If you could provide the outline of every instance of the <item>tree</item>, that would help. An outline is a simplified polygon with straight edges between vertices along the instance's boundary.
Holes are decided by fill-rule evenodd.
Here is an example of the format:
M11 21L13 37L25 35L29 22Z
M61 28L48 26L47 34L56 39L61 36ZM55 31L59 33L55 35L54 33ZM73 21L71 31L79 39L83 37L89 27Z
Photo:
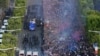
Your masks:
M0 49L12 48L16 46L17 42L17 40L16 35L17 35L19 31L16 31L12 32L8 32L3 34L3 41L1 46L0 44ZM9 26L8 24L7 29L7 30L20 29L22 28L22 18L10 18L8 21ZM23 16L25 12L25 8L17 8L19 9L14 9L13 16ZM10 50L8 50L4 52L0 52L0 56L16 56L14 55L15 53L14 49ZM16 4L15 2L16 6L25 6L25 1L27 0L16 0ZM10 0L5 0L7 1L3 0L0 0L1 4L0 2L0 8L2 4L3 6L7 3L4 2L8 1ZM12 33L16 33L17 34L12 34ZM4 4L4 5L3 5L3 4Z
M3 52L0 52L0 56L7 56L7 54Z
M16 6L25 6L25 0L16 0Z
M7 55L8 56L15 56L15 53L13 49L11 50L6 51Z
M18 8L14 9L13 14L13 16L23 16L25 13L25 8L24 7L22 8Z
M17 41L17 38L10 33L7 33L3 34L3 41L1 46L0 44L0 49L3 49L12 48L11 50L7 50L4 52L0 52L0 56L2 55L3 56L14 56L15 52L14 54L14 49L13 49L16 45Z
M91 10L87 12L87 18L86 16L88 28L90 30L100 30L100 25L99 27L100 21L100 12L92 10Z
M20 18L11 18L11 20L10 18L8 22L9 24L7 27L7 29L11 30L14 29L21 29L22 27L22 19Z
M86 15L87 23L87 27L85 27L89 30L100 31L100 25L99 27L100 21L100 12L94 10L91 10L86 12L87 14ZM88 38L90 43L94 43L95 42L100 43L100 35L99 37L98 33L92 33L88 32L87 35ZM100 46L100 45L99 44L99 46Z
M9 48L14 47L15 47L17 43L15 42L17 42L17 38L10 33L5 33L7 34L3 34L3 43L1 43Z

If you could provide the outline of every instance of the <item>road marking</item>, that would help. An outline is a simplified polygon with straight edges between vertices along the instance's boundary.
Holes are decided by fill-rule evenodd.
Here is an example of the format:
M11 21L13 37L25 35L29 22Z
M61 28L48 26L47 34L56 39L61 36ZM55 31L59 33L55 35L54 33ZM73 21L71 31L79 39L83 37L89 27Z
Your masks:
M9 17L11 16L7 16L5 17L16 18L20 18L25 16L17 16Z
M21 6L19 7L13 7L17 9L18 8L22 8L27 6Z
M16 29L14 30L4 30L7 31L11 31L9 32L20 30L22 29Z
M13 49L16 49L16 47L11 48L1 49L0 50L1 51L5 51Z

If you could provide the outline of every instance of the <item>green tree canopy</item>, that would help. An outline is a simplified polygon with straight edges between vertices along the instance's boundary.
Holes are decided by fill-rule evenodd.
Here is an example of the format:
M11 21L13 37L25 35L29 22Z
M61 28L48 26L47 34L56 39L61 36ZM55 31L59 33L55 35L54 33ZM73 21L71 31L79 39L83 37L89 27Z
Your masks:
M7 56L7 54L3 52L0 52L0 56Z
M87 28L86 26L87 30L98 31L100 31L100 12L94 10L91 10L86 12L87 14L86 13L87 24ZM91 44L92 43L97 42L99 45L100 46L99 42L100 44L100 37L99 33L95 33L89 32L86 34L89 36L87 36Z
M7 27L7 29L11 30L14 29L21 29L22 27L22 18L11 18L11 20L10 18L8 22L9 24Z
M17 42L17 38L10 33L5 33L7 34L3 34L3 40L2 44L9 48L14 47L15 47L17 43L15 42Z
M90 30L99 30L100 32L100 12L92 10L91 10L87 12L87 18L86 16L88 28Z

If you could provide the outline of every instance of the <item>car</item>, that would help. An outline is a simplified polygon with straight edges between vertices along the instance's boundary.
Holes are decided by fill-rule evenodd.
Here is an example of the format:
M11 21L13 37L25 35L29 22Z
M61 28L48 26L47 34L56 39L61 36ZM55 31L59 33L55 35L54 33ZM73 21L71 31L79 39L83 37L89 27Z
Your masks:
M0 39L0 45L2 43L2 39Z
M37 27L43 26L43 21L40 19L36 19L36 23Z
M0 34L0 39L2 39L3 35L4 34Z
M38 52L36 50L34 53L33 51L33 56L38 56Z
M32 51L27 51L26 56L32 56Z
M1 29L5 29L4 30L7 28L5 27L7 26L3 25L2 24Z
M0 29L0 33L2 34L6 31L4 29Z
M36 24L35 19L31 20L30 19L29 26L29 30L35 30L36 26Z
M25 53L24 55L25 51L24 50L20 50L19 52L19 56L25 56Z

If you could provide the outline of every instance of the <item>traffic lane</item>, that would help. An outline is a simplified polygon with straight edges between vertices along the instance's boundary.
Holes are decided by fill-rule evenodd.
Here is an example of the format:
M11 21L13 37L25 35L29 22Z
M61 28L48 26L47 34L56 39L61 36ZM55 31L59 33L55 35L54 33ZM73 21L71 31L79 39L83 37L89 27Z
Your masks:
M23 29L27 30L29 25L30 20L34 18L37 18L35 19L43 21L43 15L42 10L42 6L38 5L31 5L33 6L28 6L27 10L27 14L24 19L23 25Z
M42 46L38 45L38 44L42 43L40 41L41 41L40 37L41 39L40 35L41 36L40 32L42 31L37 30L39 31L27 31L27 35L30 35L27 37L28 41L26 40L24 40L23 45L23 49L26 51L30 51L28 50L35 51L37 48L38 53L39 51L39 56L42 56L43 55L40 47ZM33 39L35 38L31 36L35 36L33 35L38 35L36 36L40 39L39 42L37 41L39 40L36 40L37 44L35 45L31 44L34 43ZM39 29L39 28L38 27L38 29Z
M22 45L23 33L20 33L18 36L18 48L21 49L22 49Z
M43 10L41 5L30 5L32 6L28 6L27 9L27 15L28 19L37 18L37 19L41 19L43 16L43 12L42 14Z
M36 44L36 46L41 47L42 39L42 35L43 31L42 33L42 27L38 27L34 30L36 31L30 31L30 33L29 33L31 37L30 36L30 41L32 42L36 42L34 44ZM33 46L34 46L35 45L33 45Z
M30 14L31 12L28 13L27 17L25 18L25 20L24 20L24 28L26 32L26 30L29 30L29 25L28 25L32 15L33 16L36 13ZM33 40L31 39L34 33L34 32L36 33L36 32L38 32L43 29L43 28L40 27L36 27L36 30L35 31L28 31L32 33L28 33L29 34L28 39ZM36 34L35 35L39 36L39 35L37 35L37 34L39 34L39 33ZM38 28L41 28L41 29ZM30 15L29 14L30 14ZM33 17L32 17L33 18ZM37 19L37 18L36 18ZM37 23L36 23L37 24ZM25 28L26 28L26 29ZM42 33L42 32L41 32ZM39 39L40 39L40 38ZM31 43L31 42L30 43Z
M39 55L40 56L44 56L42 52L40 47L35 48L37 47L35 47L33 51L33 52L37 51Z
M14 8L15 4L15 0L10 0L8 5L9 5L10 8Z
M33 17L40 17L36 15L43 15L41 14L41 11L40 11L41 9L40 10L37 10L36 8L35 10L37 10L36 12L32 12L33 11L29 12L30 10L27 10L28 14L27 14L27 18L24 19L24 23L25 23L24 26L26 26L27 29L25 29L24 31L27 31L27 33L29 33L29 37L27 37L30 40L31 39L31 41L30 42L33 43L33 42L31 38L34 38L30 36L33 36L34 35L34 32L30 32L30 31L28 31L28 24L30 19L33 19ZM28 9L28 6L30 6L30 5L35 5L35 4L40 5L41 3L40 1L43 1L41 0L39 1L39 0L27 0L27 9ZM27 44L31 44L28 42L26 40ZM28 46L28 48L31 48L29 47L30 45L27 45ZM31 9L31 8L29 9L34 10L34 9ZM37 36L39 33L37 33ZM31 6L34 7L34 6ZM37 6L36 7L37 7ZM41 17L41 16L40 16ZM26 26L27 25L27 26ZM38 31L37 31L38 32ZM24 43L24 42L23 42ZM31 45L32 46L32 45Z
M25 37L25 36L27 33L28 32L23 30L21 31L23 32L19 33L18 38L18 47L19 49L23 49L22 44L23 46L23 41Z
M15 56L19 56L19 51L17 50L15 50Z
M17 46L18 50L15 50L15 56L19 56L19 52L20 50L24 50L25 46L23 45L23 41L26 33L28 32L25 31L23 29L21 33L19 33L18 38L18 42ZM24 47L24 48L23 49L23 47Z
M23 39L22 42L23 46L28 45L27 47L32 48L34 45L35 44L37 45L38 43L40 47L42 42L41 43L42 39L42 36L41 38L42 34L40 33L42 33L41 29L43 29L41 27L37 27L35 31L28 31L27 29L27 33L25 37L23 38L21 39ZM37 42L35 42L35 41L36 41Z
M39 44L39 46L41 46L42 40L42 35L43 31L42 33L42 27L38 27L34 30L36 31L30 31L29 36L30 34L30 39L31 43L33 40L35 43L33 44ZM35 42L35 41L36 41L37 42Z

